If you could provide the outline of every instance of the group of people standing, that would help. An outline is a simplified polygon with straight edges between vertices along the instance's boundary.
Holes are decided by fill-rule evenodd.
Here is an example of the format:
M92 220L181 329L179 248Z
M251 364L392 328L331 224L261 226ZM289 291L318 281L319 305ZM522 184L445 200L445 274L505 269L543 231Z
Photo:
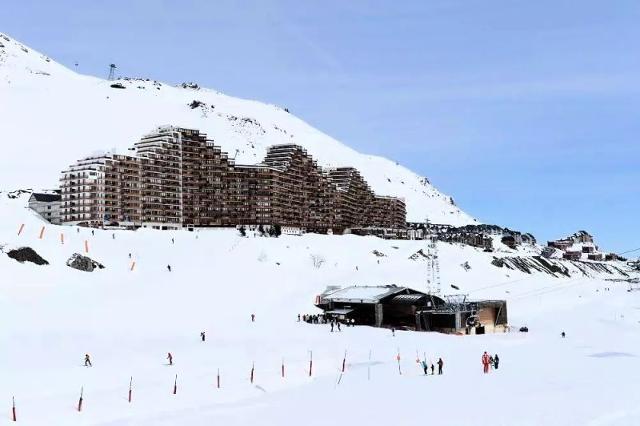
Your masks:
M420 361L422 367L425 375L428 375L429 369L431 370L431 375L435 375L435 367L433 363L432 362L430 367L425 358L425 360ZM442 359L443 358L439 358L437 362L438 368L438 375L442 375L443 373L443 367L444 363Z

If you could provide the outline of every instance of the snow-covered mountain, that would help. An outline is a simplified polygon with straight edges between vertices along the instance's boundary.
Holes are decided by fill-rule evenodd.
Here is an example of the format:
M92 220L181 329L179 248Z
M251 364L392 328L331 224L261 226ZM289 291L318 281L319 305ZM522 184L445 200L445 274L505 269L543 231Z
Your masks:
M108 81L75 73L46 56L0 33L0 124L3 152L0 158L0 189L33 188L49 188L57 185L60 171L79 158L96 152L113 150L123 152L142 136L160 124L172 124L204 131L239 163L256 163L262 160L268 146L283 143L295 143L303 146L323 166L352 166L358 168L377 194L403 197L406 201L408 221L423 221L427 218L433 222L460 225L475 223L474 219L456 206L452 198L438 191L423 177L392 161L379 157L359 153L309 125L280 107L232 97L194 85L173 86L160 82L143 79L123 79Z
M468 295L471 299L505 299L508 304L508 321L513 332L470 336L445 335L355 326L333 333L325 326L296 321L299 313L318 313L312 302L327 286L398 284L426 291L428 270L426 241L401 241L351 235L308 235L264 238L227 229L110 231L49 224L27 206L29 192L0 193L0 357L0 424L10 424L14 396L19 425L288 425L322 426L335 419L353 424L408 425L427 417L440 425L495 425L640 424L638 400L640 329L640 273L622 262L573 261L540 257L542 247L529 243L510 248L494 235L494 252L457 243L437 242L442 294ZM112 148L123 151L157 124L168 123L204 130L240 162L258 162L269 144L292 141L305 146L323 165L353 165L361 170L376 192L406 197L410 219L459 224L474 222L424 179L386 159L359 154L275 106L232 98L210 90L137 80L111 82L77 74L5 36L0 36L0 188L54 187L60 170L85 154ZM85 253L105 267L87 273L66 266L73 253ZM20 247L30 247L49 263L44 265L15 261L7 254ZM501 356L500 369L483 375L479 359L484 350ZM444 375L425 376L416 359L434 363L444 358ZM92 356L93 368L83 367L84 353ZM85 405L80 413L77 408L81 388ZM167 351L173 354L174 366L166 365ZM206 342L200 340L200 331L206 331ZM516 332L526 324L529 333Z

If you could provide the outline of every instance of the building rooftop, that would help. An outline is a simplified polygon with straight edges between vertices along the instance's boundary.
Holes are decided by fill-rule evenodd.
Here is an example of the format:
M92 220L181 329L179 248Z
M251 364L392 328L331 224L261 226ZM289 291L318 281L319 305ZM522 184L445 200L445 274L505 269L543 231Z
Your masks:
M51 194L47 193L33 193L30 198L36 200L34 201L43 202L53 202L60 201L62 196L58 193Z

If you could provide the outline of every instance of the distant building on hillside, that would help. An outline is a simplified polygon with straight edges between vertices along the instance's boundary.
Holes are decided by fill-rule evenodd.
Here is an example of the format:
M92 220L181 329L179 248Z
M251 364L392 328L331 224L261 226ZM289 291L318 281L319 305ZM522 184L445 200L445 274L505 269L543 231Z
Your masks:
M157 229L192 229L198 227L231 226L281 226L285 234L298 234L304 232L332 233L358 227L405 228L406 208L403 199L375 195L357 169L346 167L323 170L301 146L290 144L270 146L263 161L255 165L238 165L205 135L196 130L163 125L144 137L133 146L134 155L107 154L84 158L64 171L60 180L62 194L61 217L62 223L95 227L115 226L130 228L147 227Z
M28 201L28 206L46 220L52 224L61 224L61 218L60 214L61 196L59 191L55 191L52 193L32 193Z

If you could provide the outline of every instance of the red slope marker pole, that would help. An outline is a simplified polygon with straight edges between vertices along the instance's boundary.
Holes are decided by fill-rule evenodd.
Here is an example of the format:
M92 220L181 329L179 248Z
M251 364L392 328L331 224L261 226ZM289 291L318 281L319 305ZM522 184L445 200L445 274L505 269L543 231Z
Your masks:
M15 397L12 397L12 419L15 423L17 421L16 410L15 401Z
M85 253L89 253L89 249L88 242L86 239L84 242Z
M173 393L173 395L176 395L177 393L177 374L176 374L174 382Z
M131 376L129 385L128 396L128 402L131 403L132 401L132 376Z
M398 347L398 352L396 358L397 359L399 375L402 375L401 368L401 363L400 365L401 358L399 349Z
M310 351L309 369L309 377L313 376L312 375L313 360L312 355L312 351Z
M45 228L45 226L42 226L40 231L39 238L39 239L43 239Z
M83 387L81 387L81 391L78 403L77 410L79 412L83 411L82 410L83 400Z
M23 230L25 225L24 224L24 223L20 225L18 232L18 236L20 236Z

